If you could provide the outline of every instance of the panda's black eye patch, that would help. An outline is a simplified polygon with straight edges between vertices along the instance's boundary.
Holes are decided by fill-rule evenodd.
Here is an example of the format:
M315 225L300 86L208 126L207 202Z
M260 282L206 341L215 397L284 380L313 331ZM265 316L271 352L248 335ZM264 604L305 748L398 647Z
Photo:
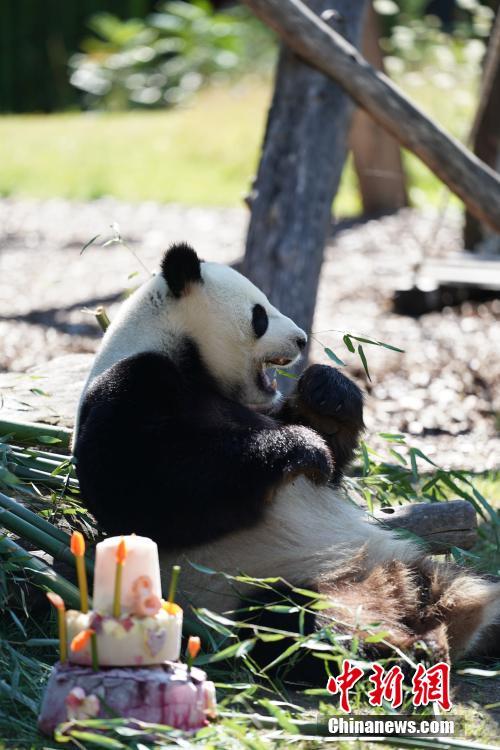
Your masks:
M255 304L253 308L252 319L252 326L255 334L258 339L263 336L267 330L269 322L267 313L264 307L259 304Z

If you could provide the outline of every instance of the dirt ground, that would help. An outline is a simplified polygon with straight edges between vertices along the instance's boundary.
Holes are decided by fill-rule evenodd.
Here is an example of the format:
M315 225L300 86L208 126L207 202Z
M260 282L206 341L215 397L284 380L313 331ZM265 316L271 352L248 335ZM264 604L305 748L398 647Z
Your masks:
M394 289L405 282L421 256L447 255L460 249L460 218L452 212L442 220L407 209L396 215L351 226L340 226L330 239L326 252L314 325L312 357L317 361L328 361L322 347L329 346L347 363L347 370L366 390L367 442L379 446L378 432L407 432L410 440L440 465L479 470L499 468L500 440L496 428L500 411L498 343L500 339L500 300L479 304L467 303L414 319L391 313L391 299ZM106 198L91 203L0 199L0 370L22 371L62 354L95 351L101 335L89 310L103 303L112 317L125 289L134 287L147 276L140 263L120 245L100 246L113 235L110 226L116 221L125 240L149 270L154 269L166 245L175 240L189 241L205 259L234 263L242 254L247 217L245 209L204 209L149 203L133 205ZM345 350L339 330L369 336L405 349L404 355L371 346L365 347L373 383L368 382L358 358ZM81 255L82 246L97 233L102 237Z

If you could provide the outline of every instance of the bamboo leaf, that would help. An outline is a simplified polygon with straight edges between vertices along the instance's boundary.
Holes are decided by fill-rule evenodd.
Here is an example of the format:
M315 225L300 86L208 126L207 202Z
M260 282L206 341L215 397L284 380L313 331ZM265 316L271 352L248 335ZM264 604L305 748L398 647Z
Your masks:
M260 702L277 721L280 727L289 734L298 734L300 731L296 724L292 722L291 717L284 711L274 703L268 699L262 699Z
M291 379L297 379L300 377L294 373L278 368L276 368L275 372L281 376Z
M63 441L59 438L53 436L43 435L38 435L38 440L40 443L49 445L58 444L62 442Z
M378 342L381 347L400 353L405 353L405 350L404 350L393 345L390 345L386 343L382 342Z
M328 357L338 365L342 367L346 366L345 365L345 362L338 357L330 348L326 347L325 346L324 350Z
M420 457L428 463L436 467L437 466L427 455L423 453L423 451L418 448L413 448L411 449L412 451L415 455Z
M404 456L395 450L394 449L390 449L390 453L395 457L398 462L405 466L407 465L407 462Z
M358 354L360 358L364 368L366 374L369 381L371 382L371 379L365 354L363 348L361 344L359 344L358 347Z
M355 349L350 337L347 333L343 337L343 341L348 350L352 353L354 353Z
M370 462L368 454L367 445L363 442L361 444L361 450L363 461L363 472L365 475L369 473L370 467Z
M94 243L100 236L100 234L97 234L91 239L86 243L84 245L81 249L80 252L80 257L84 252L84 251Z
M377 341L366 337L357 336L352 334L349 334L350 338L354 339L356 341L367 344L379 346L381 343Z
M261 671L262 673L266 673L282 662L290 656L301 648L301 641L296 641L286 649L277 657L263 668Z
M350 338L354 339L354 340L359 342L382 347L400 353L404 353L404 350L397 347L378 340L371 339L367 337L363 337L354 335L349 333Z
M372 643L377 643L387 638L391 635L390 634L387 630L383 632L377 632L363 638L364 643L365 642Z
M415 451L414 449L410 449L410 458L413 477L414 477L415 481L418 481L418 475L419 477L417 464Z
M37 388L31 388L30 391L32 393L35 395L44 396L46 397L51 395L41 389Z
M212 663L228 659L233 657L240 658L250 652L254 646L257 638L253 638L242 641L239 641L215 653L201 657L197 660L197 664Z
M266 611L271 611L271 612L287 614L294 613L299 611L299 607L295 606L281 605L277 604L275 605L266 605Z
M82 740L103 748L121 749L126 747L123 743L113 738L91 732L74 729L70 731L70 736L75 739Z
M264 642L275 642L281 640L283 640L286 636L280 633L268 633L262 632L258 634L258 639Z

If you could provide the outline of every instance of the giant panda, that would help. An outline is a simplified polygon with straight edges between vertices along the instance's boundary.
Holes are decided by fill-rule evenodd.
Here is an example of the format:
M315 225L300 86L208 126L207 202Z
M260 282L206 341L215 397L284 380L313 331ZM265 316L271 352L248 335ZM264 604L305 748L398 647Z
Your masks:
M206 575L204 568L258 578L279 577L285 586L304 588L324 596L331 606L309 612L301 627L311 631L331 623L362 636L373 622L385 633L384 644L408 651L422 646L438 659L499 653L500 585L448 563L439 564L426 557L422 547L378 525L342 493L341 480L363 427L363 397L357 386L333 367L314 364L305 369L290 396L282 397L269 369L294 366L306 346L307 336L292 320L279 312L253 283L228 266L201 261L190 245L176 244L164 254L160 271L126 300L106 333L82 393L75 432L74 455L83 498L104 531L113 534L136 532L154 538L160 547L163 570L184 560L182 577L183 603L222 612L252 613L255 607L245 609L243 599L249 595L225 575ZM291 615L260 607L259 623L292 631ZM314 680L318 659L308 659L299 677ZM269 604L276 592L263 590ZM262 589L252 595L262 600Z

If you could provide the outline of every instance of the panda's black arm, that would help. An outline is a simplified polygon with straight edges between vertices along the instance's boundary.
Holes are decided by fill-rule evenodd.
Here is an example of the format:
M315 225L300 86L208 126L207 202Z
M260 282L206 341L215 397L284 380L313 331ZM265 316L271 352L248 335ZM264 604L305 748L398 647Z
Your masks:
M333 481L338 483L358 444L360 434L364 428L363 417L363 395L357 385L333 367L315 364L306 369L298 381L295 391L284 401L275 415L276 419L285 424L298 424L308 426L320 434L327 443L331 451L334 463Z
M118 363L96 379L84 399L78 437L75 448L76 468L83 498L103 529L110 533L139 533L158 539L166 547L206 543L221 535L258 523L277 489L300 474L315 482L326 483L331 477L333 464L328 447L317 433L302 425L283 425L223 396L208 379L194 382L194 368L180 375L178 369L163 355L141 354Z

